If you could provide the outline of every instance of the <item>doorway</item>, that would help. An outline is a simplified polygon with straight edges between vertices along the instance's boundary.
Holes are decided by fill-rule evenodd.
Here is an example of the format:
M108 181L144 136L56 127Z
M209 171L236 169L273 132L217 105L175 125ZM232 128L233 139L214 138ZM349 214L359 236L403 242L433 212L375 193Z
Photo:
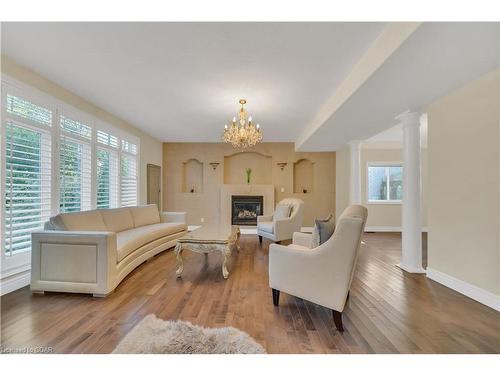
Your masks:
M147 164L147 204L156 204L159 210L161 210L161 204L160 206L161 198L161 167L156 165L151 164Z

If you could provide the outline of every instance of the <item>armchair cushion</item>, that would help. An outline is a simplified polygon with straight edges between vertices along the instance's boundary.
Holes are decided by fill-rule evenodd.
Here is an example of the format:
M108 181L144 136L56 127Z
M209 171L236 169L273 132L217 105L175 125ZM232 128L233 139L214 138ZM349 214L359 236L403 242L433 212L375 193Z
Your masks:
M278 204L276 207L275 212L273 216L275 221L288 218L290 217L292 206L289 204Z
M271 222L259 222L258 225L258 229L259 229L268 233L274 233L274 222L270 221Z
M307 233L298 232L294 232L293 235L292 239L292 243L294 246L298 246L310 249L317 246L313 246L313 237L311 234Z
M291 244L287 246L288 248L298 250L306 251L310 250L310 248L306 246L302 246L297 244Z

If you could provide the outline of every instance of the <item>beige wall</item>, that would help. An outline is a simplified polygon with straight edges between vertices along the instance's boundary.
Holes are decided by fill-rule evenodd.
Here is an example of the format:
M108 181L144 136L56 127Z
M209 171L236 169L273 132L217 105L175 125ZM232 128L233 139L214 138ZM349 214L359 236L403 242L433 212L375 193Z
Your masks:
M165 209L176 211L188 211L188 224L200 224L200 219L204 218L206 222L215 222L218 218L220 205L219 194L221 185L226 182L232 184L246 184L245 168L252 167L252 184L273 184L275 188L275 202L287 197L297 197L305 201L305 213L303 225L311 226L315 217L325 217L331 212L335 212L335 153L295 153L293 143L266 143L260 144L251 149L249 153L237 153L230 145L219 143L163 143L164 185L163 197ZM203 191L198 193L183 192L183 163L190 159L196 159L203 163ZM293 192L294 180L293 172L294 168L293 163L305 158L313 162L313 174L312 191L306 194ZM211 161L220 163L215 171L209 164ZM282 172L277 162L284 162L288 163Z
M396 228L397 230L401 230L402 223L401 220L401 204L371 204L367 202L367 167L370 162L389 162L402 163L402 149L371 149L363 148L361 152L361 195L363 204L367 206L369 212L366 227L369 229L379 230ZM421 218L423 227L427 227L427 149L423 148L421 151L421 181L422 191L421 200L422 205Z
M428 221L429 231L428 248L428 264L431 268L500 296L500 257L499 234L500 226L499 215L500 169L499 80L499 70L486 75L435 101L428 109L429 204Z
M120 129L134 135L140 139L140 166L139 170L140 176L140 181L139 185L140 193L139 199L140 203L146 203L147 195L147 175L146 168L147 164L151 164L162 165L162 143L125 121L115 116L53 82L30 70L18 64L14 60L2 55L1 58L1 72L10 76L72 106Z

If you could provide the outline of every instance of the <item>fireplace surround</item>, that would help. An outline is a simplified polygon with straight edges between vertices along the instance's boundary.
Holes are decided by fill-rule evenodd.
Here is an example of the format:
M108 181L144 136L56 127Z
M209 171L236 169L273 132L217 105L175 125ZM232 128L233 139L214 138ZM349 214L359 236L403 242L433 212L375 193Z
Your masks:
M231 195L231 225L246 225L255 226L257 223L257 216L263 215L264 211L264 198L261 194L260 196L254 195Z

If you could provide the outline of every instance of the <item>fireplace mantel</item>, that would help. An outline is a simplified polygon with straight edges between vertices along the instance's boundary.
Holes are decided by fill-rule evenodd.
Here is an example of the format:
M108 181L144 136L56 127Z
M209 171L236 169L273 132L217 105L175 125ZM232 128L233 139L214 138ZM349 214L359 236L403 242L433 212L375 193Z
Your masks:
M231 225L231 196L236 195L240 195L263 196L264 206L264 215L272 215L274 211L274 202L275 190L274 185L230 184L223 184L220 191L220 220L223 225Z

